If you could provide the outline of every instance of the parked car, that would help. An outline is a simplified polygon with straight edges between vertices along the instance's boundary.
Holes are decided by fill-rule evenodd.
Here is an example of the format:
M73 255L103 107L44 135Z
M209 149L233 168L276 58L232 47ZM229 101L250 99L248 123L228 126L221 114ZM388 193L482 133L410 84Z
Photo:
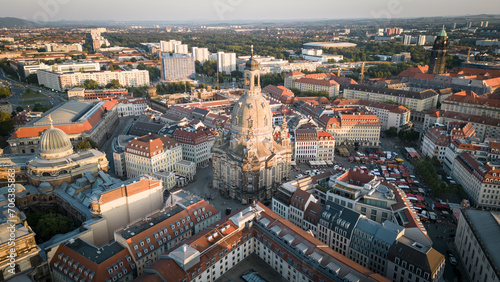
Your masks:
M455 257L450 257L449 260L450 260L450 264L453 265L457 265L457 261Z

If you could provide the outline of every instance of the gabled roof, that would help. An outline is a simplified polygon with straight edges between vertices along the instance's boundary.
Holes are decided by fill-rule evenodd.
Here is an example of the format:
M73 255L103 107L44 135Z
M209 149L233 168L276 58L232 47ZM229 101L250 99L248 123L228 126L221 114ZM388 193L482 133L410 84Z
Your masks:
M428 65L424 66L412 66L408 68L402 72L397 76L398 78L407 77L414 77L415 74L423 74L428 72Z
M493 99L489 98L488 97L483 95L483 96L478 95L474 92L469 90L465 91L458 92L450 96L444 100L444 103L452 103L454 102L470 104L486 106L491 107L500 108L500 100Z
M100 248L96 247L77 237L75 240L59 245L50 263L50 266L57 269L68 278L78 280L83 279L86 281L95 281L97 282L106 281L114 276L118 279L118 273L122 274L131 272L133 263L130 259L130 254L127 249L116 242L106 245Z
M173 139L165 135L162 136L157 134L150 134L138 138L134 138L130 143L126 145L125 151L128 153L150 158L158 154L171 149L175 147L179 146L179 143ZM139 153L142 152L143 154Z
M374 93L399 97L411 98L420 100L429 98L434 96L438 96L438 93L431 89L419 92L416 92L401 90L392 89L388 88L371 86L363 85L349 85L345 89L367 92Z

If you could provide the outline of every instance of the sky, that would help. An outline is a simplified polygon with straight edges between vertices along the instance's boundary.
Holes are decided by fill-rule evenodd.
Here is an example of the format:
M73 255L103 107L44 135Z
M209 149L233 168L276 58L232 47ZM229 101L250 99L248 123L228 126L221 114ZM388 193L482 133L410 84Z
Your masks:
M500 14L500 6L496 0L478 0L474 1L452 0L311 0L206 0L99 0L0 0L0 17L15 17L38 22L65 20L106 20L129 21L147 20L152 21L179 21L206 20L211 21L260 20L339 19L364 18L397 18L487 14Z

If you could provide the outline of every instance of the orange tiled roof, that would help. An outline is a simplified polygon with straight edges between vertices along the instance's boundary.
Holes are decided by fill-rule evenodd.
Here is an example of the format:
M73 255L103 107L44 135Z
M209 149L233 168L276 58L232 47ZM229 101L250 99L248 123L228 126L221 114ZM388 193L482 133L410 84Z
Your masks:
M117 104L118 100L108 100L105 104L90 117L82 123L66 124L54 125L54 127L58 128L64 131L67 135L75 134L79 134L91 131L94 126L100 121L103 113L110 110ZM24 127L17 129L13 135L8 139L25 138L36 137L41 136L44 131L51 126L30 126L28 127Z

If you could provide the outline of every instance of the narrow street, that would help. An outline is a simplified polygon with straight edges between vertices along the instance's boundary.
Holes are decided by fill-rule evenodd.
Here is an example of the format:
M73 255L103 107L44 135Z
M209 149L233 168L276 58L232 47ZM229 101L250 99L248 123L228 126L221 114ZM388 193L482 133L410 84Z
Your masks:
M134 120L135 116L130 116L128 117L120 117L118 125L115 128L111 136L100 146L99 150L105 153L109 163L108 166L108 171L110 175L115 176L113 157L112 141L120 135L126 134L128 130L130 125Z

